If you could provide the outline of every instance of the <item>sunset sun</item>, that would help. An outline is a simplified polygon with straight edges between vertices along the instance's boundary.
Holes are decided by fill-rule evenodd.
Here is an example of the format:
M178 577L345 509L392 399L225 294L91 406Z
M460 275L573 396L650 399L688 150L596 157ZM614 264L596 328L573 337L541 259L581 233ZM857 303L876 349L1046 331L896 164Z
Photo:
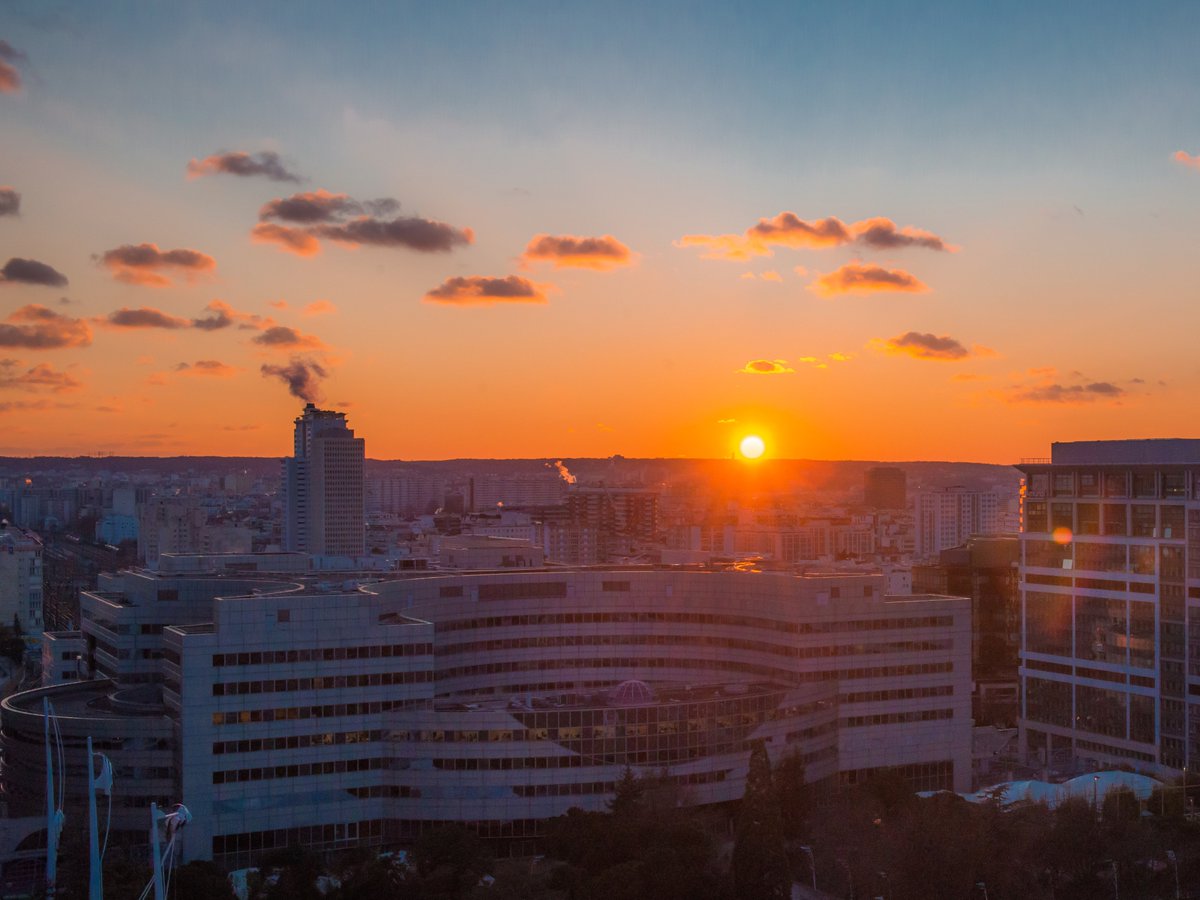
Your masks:
M747 459L758 459L765 453L765 444L762 438L756 435L750 435L743 438L739 446L740 454Z

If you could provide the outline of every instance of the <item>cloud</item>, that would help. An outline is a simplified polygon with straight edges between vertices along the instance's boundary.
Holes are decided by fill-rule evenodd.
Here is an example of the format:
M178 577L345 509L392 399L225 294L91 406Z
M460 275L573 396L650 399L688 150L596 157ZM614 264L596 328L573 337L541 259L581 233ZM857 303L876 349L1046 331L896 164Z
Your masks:
M772 270L767 270L760 274L760 279L764 281L776 282L777 283L782 283L783 279L779 272Z
M725 418L717 420L717 424L732 424L737 422L737 418Z
M182 274L189 279L216 269L216 262L211 256L195 250L188 249L160 250L154 243L143 243L138 245L123 245L95 257L99 263L109 269L115 279L129 284L162 287L172 284L171 278L162 272Z
M337 194L321 189L315 191L298 193L286 198L278 198L270 201L261 208L259 214L260 221L276 220L307 225L323 222L333 222L344 216L361 214L364 206L345 194Z
M473 242L474 235L470 228L459 229L445 223L417 217L384 218L397 213L401 205L392 197L360 202L346 195L319 189L272 200L261 208L259 214L260 223L252 231L252 240L262 243L272 243L298 255L311 256L319 251L318 237L353 246L364 245L406 248L421 252L445 252ZM269 220L290 223L284 226L273 225Z
M177 317L151 307L142 307L135 309L125 307L110 313L97 322L110 327L128 329L167 329L171 330L191 327L192 322L185 318Z
M777 360L758 359L747 362L742 369L738 370L738 373L758 375L793 374L795 370L789 367L786 360Z
M239 371L237 367L225 363L217 360L198 360L191 364L183 362L174 367L174 371L189 376L231 377Z
M197 329L209 331L218 330L237 324L239 329L248 330L260 330L274 325L274 321L267 317L262 317L255 314L238 311L224 301L217 299L206 305L205 310L209 315L191 320L191 326Z
M18 347L30 349L53 349L89 346L92 341L92 332L87 323L81 319L66 316L40 305L26 305L10 313L5 321L0 324L0 347Z
M1012 403L1055 404L1079 404L1109 400L1118 400L1126 393L1124 389L1110 382L1092 382L1079 384L1050 383L1032 386L1016 386L1010 389L1005 399Z
M892 220L882 217L876 217L856 222L851 228L855 243L877 249L900 249L910 247L919 247L938 251L953 252L957 249L945 243L942 238L930 232L908 226L899 229Z
M567 235L538 234L532 238L521 257L522 264L526 266L537 262L549 262L556 268L573 267L603 271L632 264L636 256L627 246L611 235L604 235L600 237L582 237Z
M744 260L757 256L773 256L774 247L824 249L853 243L876 249L896 249L915 247L946 251L955 250L935 234L909 226L898 228L892 220L882 217L873 217L848 225L835 216L808 222L792 212L785 211L770 219L764 218L743 233L714 235L698 234L685 235L674 243L678 247L701 247L707 250L702 256L709 259Z
M15 215L19 215L21 195L13 188L6 186L0 186L0 216Z
M187 165L187 174L190 179L219 174L227 174L244 177L261 176L277 182L293 182L298 183L303 180L299 175L287 169L278 154L272 151L263 151L252 154L240 151L229 151L211 155L201 160L193 158Z
M976 373L957 373L952 376L951 380L957 382L973 382L989 380L990 376Z
M906 355L917 359L943 361L962 361L972 354L961 342L947 335L938 336L931 333L922 333L910 331L900 335L886 339L875 339L871 345L884 352L896 355Z
M835 362L846 362L853 359L855 355L839 352L836 352L829 354L828 358Z
M334 314L338 312L338 308L335 304L328 300L321 299L312 302L306 305L301 311L301 315L307 317L317 316L321 315Z
M4 40L0 39L0 93L15 93L19 91L22 85L22 80L16 64L27 61L27 55L13 47Z
M833 272L822 275L809 285L809 290L827 297L845 294L864 294L880 292L902 292L923 293L929 290L928 286L909 273L902 270L890 270L876 265L853 262L842 266Z
M20 364L17 360L3 359L0 363L0 388L34 391L46 389L54 393L59 393L77 390L83 386L81 382L65 371L58 371L46 363L37 364L23 372L19 371Z
M511 275L504 277L469 276L449 278L436 288L427 293L423 299L427 302L454 305L488 305L498 303L531 303L540 304L546 302L544 287L519 276Z
M288 302L284 299L278 299L280 300L270 301L268 305L275 309L282 311L287 310L289 306Z
M263 244L273 244L283 251L304 257L313 256L320 252L320 242L305 230L267 222L259 222L251 231L251 242Z
M0 271L0 284L7 283L18 283L54 287L64 287L69 283L68 278L47 264L35 260L19 258L10 258Z
M287 365L263 364L260 370L263 376L278 378L286 384L291 394L299 399L314 403L320 400L320 382L329 375L327 369L320 363L310 358L292 357Z
M315 336L303 333L288 326L273 325L266 328L253 338L252 342L263 347L280 350L321 349L325 346L322 341Z
M1173 159L1180 164L1193 169L1200 170L1200 154L1193 156L1182 150L1178 150L1173 156Z
M420 252L448 252L459 246L470 245L474 240L474 232L470 228L459 229L446 223L415 217L400 217L389 220L368 216L363 216L343 223L318 225L312 231L315 235L345 244L390 247L402 247Z

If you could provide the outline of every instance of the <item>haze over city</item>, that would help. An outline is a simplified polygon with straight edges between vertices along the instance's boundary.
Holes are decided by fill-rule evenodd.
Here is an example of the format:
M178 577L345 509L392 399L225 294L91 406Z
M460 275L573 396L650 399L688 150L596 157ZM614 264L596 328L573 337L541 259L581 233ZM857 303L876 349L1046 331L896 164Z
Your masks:
M303 398L347 411L376 458L533 457L730 457L746 435L761 435L769 458L1011 461L1045 454L1051 440L1175 436L1174 410L1198 387L1190 335L1200 122L1194 101L1196 6L1098 3L1087 9L945 4L732 7L717 4L483 5L347 8L305 3L248 6L6 3L0 16L0 258L1 454L284 455L288 420Z

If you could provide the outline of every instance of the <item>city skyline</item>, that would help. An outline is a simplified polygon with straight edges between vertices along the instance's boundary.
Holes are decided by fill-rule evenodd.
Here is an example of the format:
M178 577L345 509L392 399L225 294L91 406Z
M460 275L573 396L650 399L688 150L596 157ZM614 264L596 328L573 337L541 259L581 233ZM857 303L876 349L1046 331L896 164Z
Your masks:
M527 6L359 11L296 5L239 10L233 23L202 5L145 10L14 3L0 22L0 390L1 454L287 455L287 422L307 400L345 412L378 459L648 457L728 458L748 434L764 438L768 458L1015 461L1047 454L1051 441L1182 436L1172 414L1200 379L1189 354L1187 249L1200 182L1200 123L1189 93L1198 10L1174 4L1091 7L1088 19L1030 4L993 12L930 3L908 10L856 6L818 12L768 4L747 15L715 6L549 10Z

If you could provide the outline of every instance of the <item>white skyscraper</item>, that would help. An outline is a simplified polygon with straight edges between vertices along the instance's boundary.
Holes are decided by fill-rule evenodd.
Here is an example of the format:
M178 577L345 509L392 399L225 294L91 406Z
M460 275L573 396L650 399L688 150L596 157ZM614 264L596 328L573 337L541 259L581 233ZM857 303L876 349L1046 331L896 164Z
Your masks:
M295 422L293 457L283 460L283 487L285 502L283 537L284 548L320 556L361 556L364 551L364 474L365 442L348 427L344 413L318 409L310 402Z
M938 491L923 492L916 495L914 513L916 537L916 556L921 559L934 557L942 550L962 545L971 535L995 533L999 530L999 496L993 492L968 491L959 487Z

